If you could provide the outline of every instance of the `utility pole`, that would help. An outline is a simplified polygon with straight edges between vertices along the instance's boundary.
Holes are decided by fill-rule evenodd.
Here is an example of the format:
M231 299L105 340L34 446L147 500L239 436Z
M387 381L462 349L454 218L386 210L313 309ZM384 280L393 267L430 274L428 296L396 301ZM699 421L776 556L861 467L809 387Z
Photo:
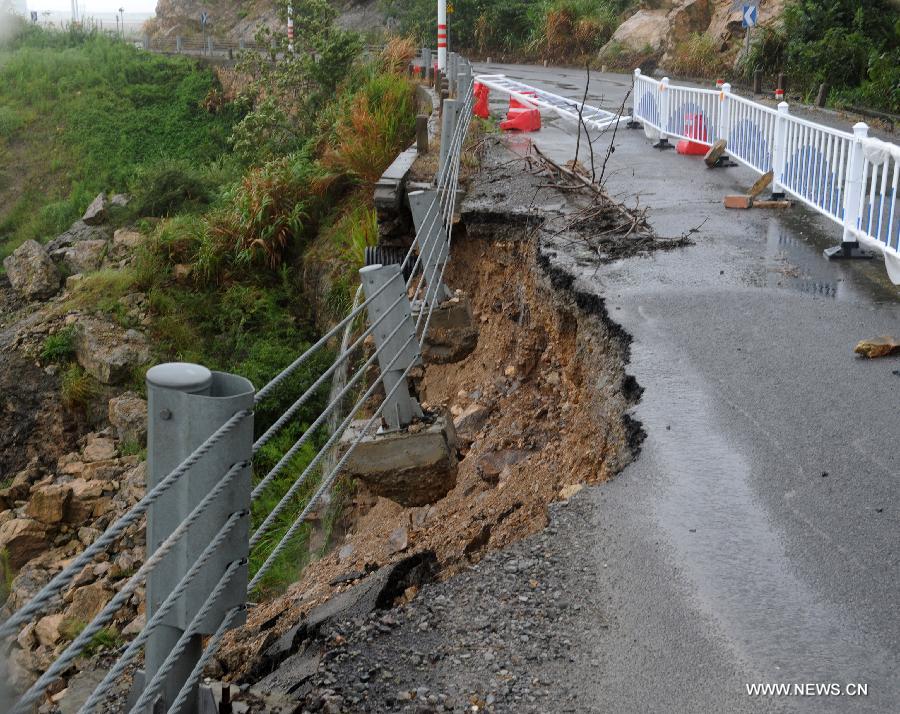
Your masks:
M438 67L442 72L446 72L447 62L447 0L438 0L438 31L437 36L438 58Z
M294 30L293 17L292 4L289 3L287 9L287 25L288 47L289 52L293 53L294 49Z

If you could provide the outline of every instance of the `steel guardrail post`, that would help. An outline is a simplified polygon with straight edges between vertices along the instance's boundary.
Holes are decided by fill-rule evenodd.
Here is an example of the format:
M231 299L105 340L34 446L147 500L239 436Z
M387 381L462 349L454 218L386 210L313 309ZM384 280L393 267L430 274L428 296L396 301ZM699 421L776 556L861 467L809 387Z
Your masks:
M176 53L180 54L181 53L182 53L183 44L183 40L181 36L176 36Z
M458 100L452 99L446 99L443 103L440 150L437 176L441 175L448 160L459 112L459 104Z
M419 252L423 262L423 271L425 280L432 302L439 304L445 300L453 297L453 293L441 282L439 286L435 284L443 274L445 265L449 256L449 241L447 229L440 215L440 193L436 190L423 190L408 193L408 198L415 229L417 235L422 235ZM428 214L438 212L436 216Z
M783 188L784 173L786 165L787 137L787 129L789 118L789 104L783 101L778 104L778 112L775 119L772 165L773 175L771 194L773 199L783 199L785 195Z
M365 266L358 271L366 298L372 300L367 309L370 325L377 325L373 332L385 394L391 395L386 401L383 411L383 416L390 430L397 430L408 425L414 418L422 416L422 410L417 400L410 395L405 375L410 365L418 365L422 362L409 300L405 299L406 287L400 264Z
M458 90L457 82L458 80L457 70L458 62L458 54L455 52L449 52L449 63L447 75L449 84L448 88L450 96L453 97L457 96Z
M222 496L211 503L203 518L198 520L149 575L145 592L148 621L234 512L245 514L216 554L212 556L159 626L150 635L146 646L144 683L150 682L232 562L243 559L241 568L190 642L170 673L158 695L165 709L172 704L202 653L202 636L215 633L229 609L246 604L247 568L253 422L251 413L227 436L213 443L207 453L169 490L150 507L147 517L147 558L171 534L235 464L245 465ZM169 363L151 367L146 376L148 403L148 491L207 440L220 426L241 410L253 410L254 386L243 377L211 371L197 364ZM181 712L197 712L196 691ZM241 617L232 624L242 624Z

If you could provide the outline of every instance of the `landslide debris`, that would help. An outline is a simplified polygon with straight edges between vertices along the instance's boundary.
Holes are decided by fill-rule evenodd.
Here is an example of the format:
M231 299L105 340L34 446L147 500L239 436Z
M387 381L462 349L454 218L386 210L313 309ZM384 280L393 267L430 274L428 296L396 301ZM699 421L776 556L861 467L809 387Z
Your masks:
M343 644L375 631L390 632L394 612L354 613L351 624L311 634L307 624L320 605L362 586L372 575L414 554L433 553L441 582L472 567L493 552L542 530L548 523L548 504L575 495L581 483L597 483L609 478L635 456L644 433L627 414L641 390L625 372L629 339L606 315L600 298L574 289L572 278L547 257L559 235L591 238L600 220L618 221L623 217L617 208L584 220L571 220L585 205L597 206L594 197L582 204L551 188L544 204L512 208L547 180L530 172L526 162L494 143L480 174L474 177L456 229L446 283L467 295L480 334L474 350L460 362L427 365L419 386L424 408L450 410L460 445L457 483L447 496L429 505L411 508L371 495L359 484L341 518L347 535L328 555L308 566L301 580L283 596L251 608L247 624L229 634L209 673L255 691L268 690L268 706L300 711L323 706L326 711L399 711L421 695L410 689L399 699L371 699L364 689L350 694L335 684L333 662L349 654ZM647 234L608 236L610 253L630 255L669 246ZM396 603L415 612L435 607L433 600L418 605L419 585L406 590ZM296 676L286 677L279 664L296 656L291 665ZM447 702L424 695L436 712ZM272 684L287 679L293 683L289 689ZM553 227L556 220L568 225L564 232ZM257 686L264 675L273 687ZM364 671L351 686L367 681ZM277 659L271 647L280 641ZM292 646L283 647L289 632Z

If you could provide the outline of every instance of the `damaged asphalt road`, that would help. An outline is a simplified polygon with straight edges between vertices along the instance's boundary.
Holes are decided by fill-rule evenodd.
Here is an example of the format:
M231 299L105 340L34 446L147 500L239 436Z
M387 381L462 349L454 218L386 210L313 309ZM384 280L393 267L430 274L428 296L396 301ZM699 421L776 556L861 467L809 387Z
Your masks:
M632 413L645 434L639 458L611 481L550 508L550 527L483 560L447 582L426 584L408 604L327 623L315 637L316 666L292 683L308 711L426 712L435 711L554 712L894 712L900 697L900 620L895 616L900 593L900 512L896 359L861 360L852 351L860 339L899 331L900 308L880 262L825 262L820 251L840 239L833 225L803 210L724 212L721 196L747 189L755 177L745 169L706 170L700 161L653 151L643 132L622 130L607 170L606 190L629 205L650 206L649 223L663 238L677 238L700 226L688 245L669 250L647 250L598 262L579 244L544 235L537 260L545 272L581 296L591 297L631 340L629 371L643 395ZM749 696L745 686L754 683L867 684L867 696ZM572 159L575 137L551 121L533 139L557 162ZM534 205L543 212L566 210L548 191ZM571 97L581 93L555 83L548 69L543 86ZM525 81L541 82L541 70L533 68Z
M649 222L661 236L679 236L701 225L690 246L597 266L584 266L562 245L553 262L576 275L576 288L602 296L610 317L632 336L630 372L645 391L634 413L647 433L640 458L609 484L591 492L599 529L583 534L594 543L596 591L609 599L610 627L599 632L594 650L578 654L582 662L594 655L603 664L595 675L567 685L589 688L593 711L842 711L893 712L900 698L900 620L895 615L900 592L900 455L897 448L900 387L894 358L865 361L852 354L858 340L900 330L898 290L889 284L881 261L827 262L820 253L841 239L833 224L799 207L786 212L724 211L721 196L746 190L756 175L742 168L707 170L699 160L653 150L642 131L620 130L607 172L606 190L628 205L650 206ZM749 697L744 685L755 682L868 684L867 697ZM572 159L575 138L551 121L533 139L557 161ZM548 71L543 87L576 96L553 82ZM592 96L615 95L599 81ZM528 81L541 82L540 70Z

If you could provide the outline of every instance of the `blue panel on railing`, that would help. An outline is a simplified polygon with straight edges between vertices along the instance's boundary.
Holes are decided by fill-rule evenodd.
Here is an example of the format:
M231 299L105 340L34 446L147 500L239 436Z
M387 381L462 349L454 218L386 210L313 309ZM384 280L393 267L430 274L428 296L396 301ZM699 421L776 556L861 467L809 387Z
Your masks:
M729 152L747 162L763 173L771 169L771 149L768 144L764 133L756 123L748 119L744 119L733 126L727 140Z

